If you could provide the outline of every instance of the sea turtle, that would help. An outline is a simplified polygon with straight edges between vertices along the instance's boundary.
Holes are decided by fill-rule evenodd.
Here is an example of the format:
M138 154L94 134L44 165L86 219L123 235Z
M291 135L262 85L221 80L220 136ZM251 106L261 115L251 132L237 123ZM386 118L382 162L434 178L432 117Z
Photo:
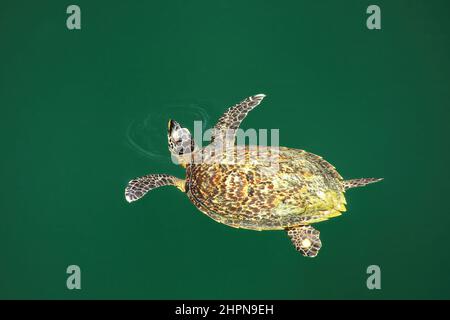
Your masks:
M168 121L168 142L170 152L186 170L185 180L166 174L150 174L130 181L124 191L127 202L137 201L149 191L160 186L172 185L185 192L193 204L202 212L217 221L233 227L255 230L285 230L297 250L305 256L316 257L321 247L320 233L310 225L339 215L346 210L344 193L347 189L366 185L382 179L368 178L344 180L333 166L319 156L302 150L280 147L266 147L235 145L235 136L241 122L251 110L261 103L265 95L260 94L250 97L228 109L215 126L210 144L204 148L197 147L188 129L173 120Z

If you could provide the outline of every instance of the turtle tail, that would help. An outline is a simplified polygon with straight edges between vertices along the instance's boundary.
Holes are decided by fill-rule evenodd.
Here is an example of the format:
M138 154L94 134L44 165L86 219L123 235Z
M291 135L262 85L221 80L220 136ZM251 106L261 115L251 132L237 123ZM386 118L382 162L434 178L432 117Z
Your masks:
M343 183L345 191L346 190L351 188L360 187L383 180L383 178L359 178L361 179L357 179L345 180Z

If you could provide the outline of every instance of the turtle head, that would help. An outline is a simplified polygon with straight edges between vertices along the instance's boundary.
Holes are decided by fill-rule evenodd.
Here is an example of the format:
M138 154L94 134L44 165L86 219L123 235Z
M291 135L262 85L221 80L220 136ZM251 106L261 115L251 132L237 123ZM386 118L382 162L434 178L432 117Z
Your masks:
M190 162L191 157L194 150L195 146L194 140L192 139L190 131L186 128L182 127L179 123L174 120L169 120L168 125L168 141L169 149L173 157L183 166Z

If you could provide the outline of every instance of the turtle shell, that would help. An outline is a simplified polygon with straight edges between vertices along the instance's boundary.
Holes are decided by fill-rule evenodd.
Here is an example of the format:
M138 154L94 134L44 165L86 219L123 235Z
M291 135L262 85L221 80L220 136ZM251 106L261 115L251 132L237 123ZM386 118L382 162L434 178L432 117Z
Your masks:
M189 198L200 210L215 220L234 227L258 230L275 230L322 221L339 215L346 210L343 184L343 180L333 166L319 156L299 149L244 146L234 146L231 152L225 153L208 152L200 163L187 165L186 190Z

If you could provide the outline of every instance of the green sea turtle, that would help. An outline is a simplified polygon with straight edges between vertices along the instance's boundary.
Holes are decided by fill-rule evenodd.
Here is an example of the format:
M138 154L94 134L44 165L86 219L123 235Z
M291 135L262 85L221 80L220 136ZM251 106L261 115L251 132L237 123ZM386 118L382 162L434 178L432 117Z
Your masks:
M259 94L248 98L228 109L215 126L210 144L204 148L197 147L188 129L184 128L174 120L170 120L168 126L168 142L170 152L186 170L185 180L166 174L151 174L131 180L125 190L125 197L128 202L136 201L155 188L168 185L175 186L186 194L194 205L201 211L216 221L233 227L255 230L285 230L297 250L305 256L315 257L322 246L318 231L310 225L337 216L346 211L344 194L347 189L366 185L382 179L368 178L344 180L333 166L319 156L302 150L281 147L235 146L235 136L241 122L251 110L261 103L265 95Z

